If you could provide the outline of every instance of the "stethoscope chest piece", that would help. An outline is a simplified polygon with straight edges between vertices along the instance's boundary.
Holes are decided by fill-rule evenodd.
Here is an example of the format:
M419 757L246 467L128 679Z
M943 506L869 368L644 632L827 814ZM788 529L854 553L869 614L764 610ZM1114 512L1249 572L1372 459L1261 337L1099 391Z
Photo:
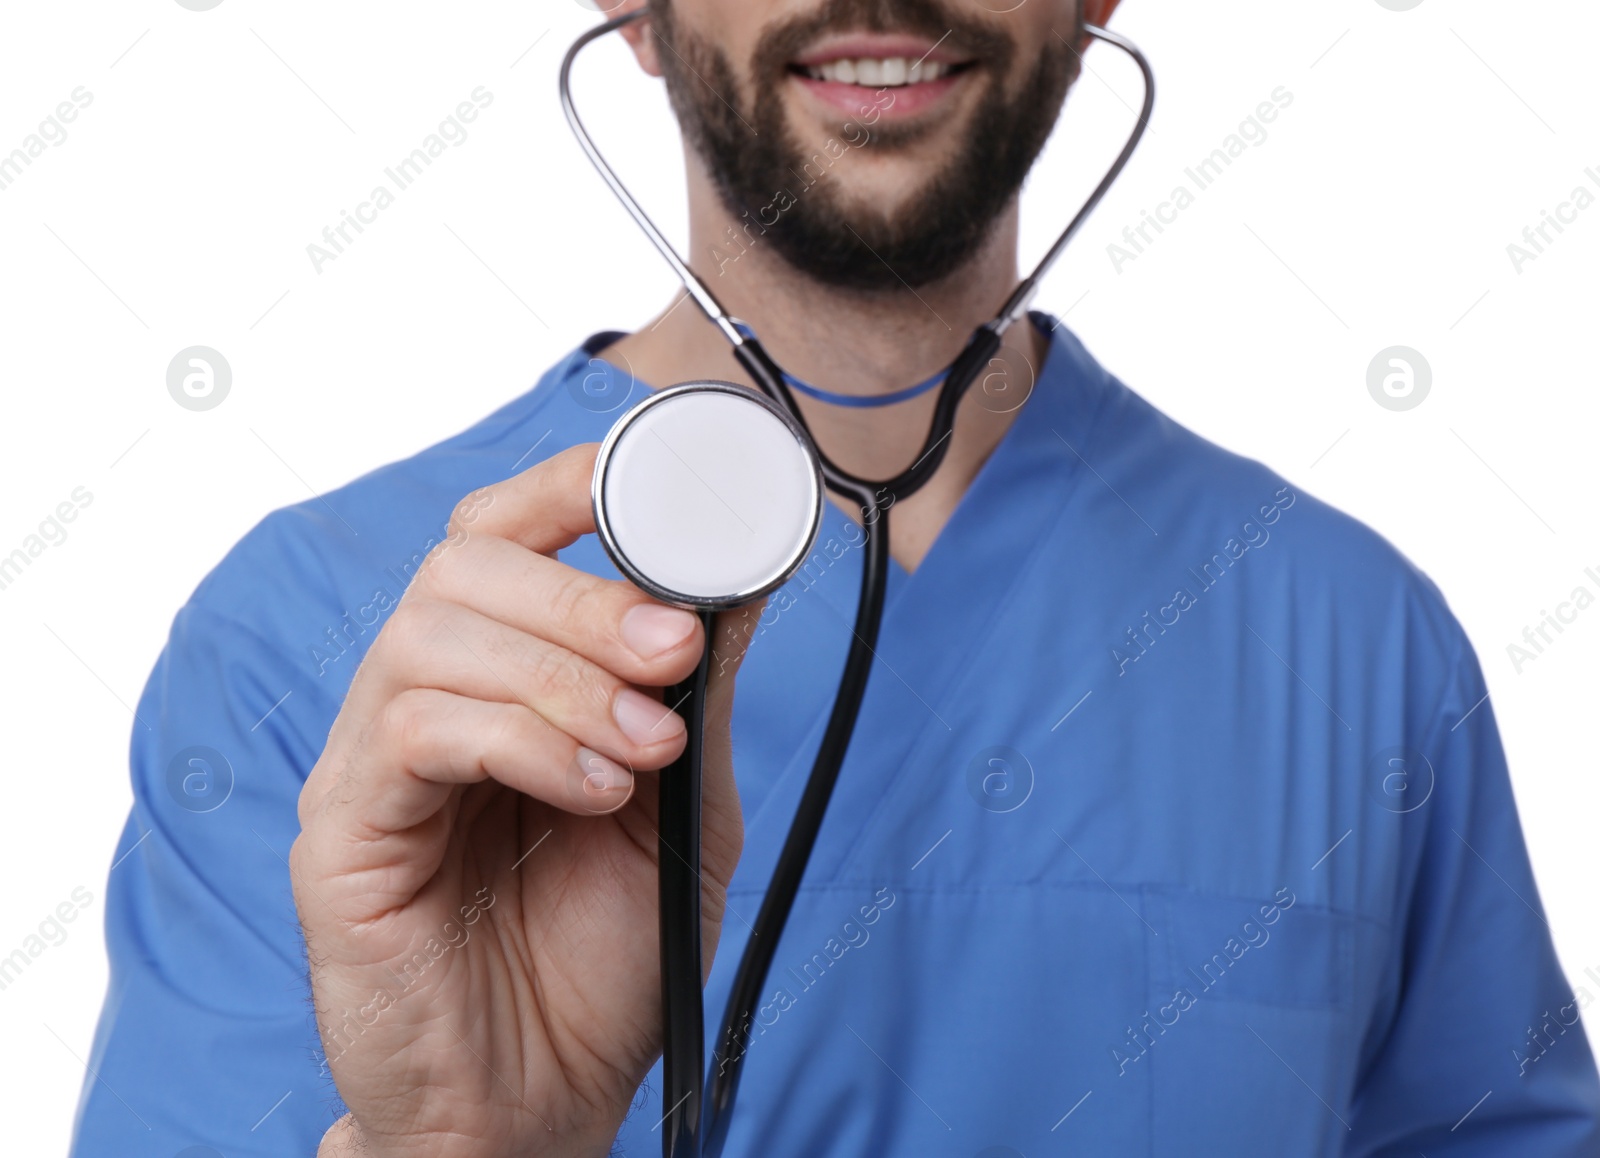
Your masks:
M620 418L603 442L593 478L592 499L599 536L614 564L629 579L662 602L707 610L737 607L770 593L791 578L809 556L822 524L823 483L818 459L807 435L789 415L755 391L728 382L691 382L656 392Z

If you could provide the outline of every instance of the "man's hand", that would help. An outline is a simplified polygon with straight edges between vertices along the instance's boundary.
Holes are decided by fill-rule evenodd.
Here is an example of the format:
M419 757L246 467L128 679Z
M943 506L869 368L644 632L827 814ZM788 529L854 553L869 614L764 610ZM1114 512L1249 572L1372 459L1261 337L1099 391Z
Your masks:
M606 1154L639 1086L661 1051L656 818L658 771L683 751L684 721L661 703L660 689L690 676L706 641L695 615L657 603L628 583L598 579L557 562L554 552L595 529L588 492L597 447L590 443L464 499L453 516L449 538L430 554L361 666L298 803L302 832L291 853L295 899L304 930L321 1036L337 1087L350 1112L325 1137L321 1153L458 1158ZM743 833L729 753L728 726L739 649L712 670L703 791L704 960L709 970Z

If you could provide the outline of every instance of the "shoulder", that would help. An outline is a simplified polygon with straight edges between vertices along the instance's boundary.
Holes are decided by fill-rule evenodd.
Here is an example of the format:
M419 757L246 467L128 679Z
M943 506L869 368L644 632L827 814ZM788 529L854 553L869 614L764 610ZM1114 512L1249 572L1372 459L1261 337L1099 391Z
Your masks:
M1282 610L1307 629L1375 648L1402 649L1414 660L1426 655L1451 668L1468 648L1463 630L1438 585L1398 546L1369 525L1320 498L1299 479L1292 479L1258 461L1220 446L1168 416L1101 366L1064 327L1059 333L1064 355L1093 398L1094 416L1081 453L1098 477L1079 484L1094 489L1109 519L1136 512L1139 536L1119 527L1118 549L1155 583L1165 574L1194 590L1226 580L1238 588L1239 609Z
M599 437L611 416L580 404L571 386L593 360L582 346L553 366L532 388L469 427L410 456L380 466L327 493L272 511L251 528L193 590L188 606L220 616L281 652L310 681L341 698L358 661L428 553L447 536L450 515L462 498L566 448Z

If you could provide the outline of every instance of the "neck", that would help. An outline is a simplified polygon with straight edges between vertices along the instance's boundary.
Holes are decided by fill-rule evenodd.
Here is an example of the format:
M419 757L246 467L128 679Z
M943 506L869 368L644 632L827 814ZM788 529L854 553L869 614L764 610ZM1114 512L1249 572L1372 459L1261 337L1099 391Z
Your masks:
M868 396L899 391L943 370L957 357L975 329L992 318L1017 284L1017 214L1014 202L979 253L951 278L913 290L901 284L885 291L851 291L821 285L790 268L762 238L760 227L727 211L695 157L689 156L690 225L689 264L731 315L749 323L778 364L799 379L837 393ZM979 468L1002 437L1038 375L1047 343L1032 326L1015 325L1006 333L998 366L971 388L960 406L944 465L924 489L896 506L890 548L908 571L918 563ZM844 408L800 396L796 400L822 451L847 471L865 478L887 478L911 464L921 453L938 392L929 392L915 399L877 409ZM717 328L681 293L648 325L606 350L604 357L653 387L711 377L752 385Z

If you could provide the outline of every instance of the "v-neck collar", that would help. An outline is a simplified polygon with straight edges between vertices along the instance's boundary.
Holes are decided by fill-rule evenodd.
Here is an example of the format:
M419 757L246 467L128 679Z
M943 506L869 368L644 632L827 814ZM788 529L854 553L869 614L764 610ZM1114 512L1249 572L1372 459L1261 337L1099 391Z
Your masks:
M914 572L890 557L885 609L886 620L905 593L920 586L947 586L946 574L979 578L993 592L993 566L1004 554L986 554L990 548L1004 549L1018 532L1041 525L1058 507L1041 484L1064 488L1080 466L1077 451L1081 449L1104 391L1092 388L1105 373L1056 318L1037 310L1029 318L1050 340L1034 387L1009 427L977 471ZM841 535L852 520L830 503L824 519L824 534ZM997 525L992 513L997 505L1005 508L1006 526Z
M1072 335L1046 314L1032 317L1052 338L1034 390L970 484L919 567L912 573L891 561L884 615L866 698L829 814L807 870L807 882L822 884L841 881L870 841L869 828L902 779L939 762L952 735L953 704L1002 611L1025 591L1043 545L1066 514L1068 496L1080 483L1097 419L1111 391L1110 378ZM794 756L755 815L746 819L750 837L740 882L764 882L811 763L833 696L827 695ZM843 632L854 622L860 571L856 560L847 582L820 584L815 590L829 603ZM841 539L849 517L828 503L822 536Z

